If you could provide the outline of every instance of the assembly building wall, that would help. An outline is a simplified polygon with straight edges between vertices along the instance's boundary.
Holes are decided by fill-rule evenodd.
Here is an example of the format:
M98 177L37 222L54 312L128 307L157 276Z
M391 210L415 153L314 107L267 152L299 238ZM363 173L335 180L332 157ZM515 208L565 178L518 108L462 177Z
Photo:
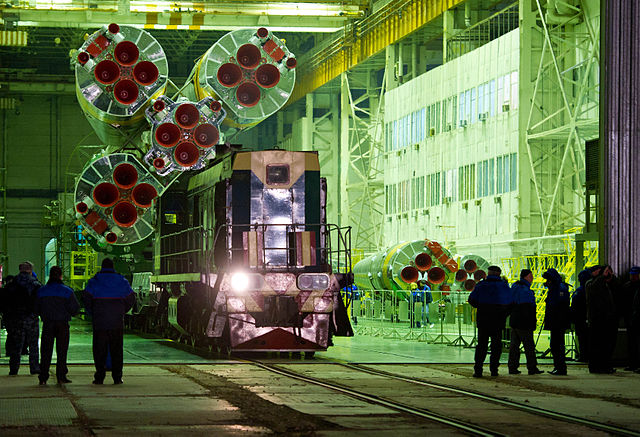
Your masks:
M482 47L428 72L385 94L385 235L390 242L427 238L449 243L459 253L475 253L494 259L511 255L510 245L505 242L516 238L518 202L518 100L519 32L515 30Z
M8 245L9 264L6 274L15 274L19 262L28 259L36 264L36 273L40 274L43 270L44 248L52 235L48 228L45 217L49 214L45 208L65 187L65 178L70 187L74 184L73 177L66 178L67 173L77 173L82 167L82 161L88 159L84 151L71 155L78 144L93 144L97 142L73 95L58 96L38 95L23 95L18 109L0 111L0 115L4 129L2 140L3 154L6 158L7 184L7 199Z

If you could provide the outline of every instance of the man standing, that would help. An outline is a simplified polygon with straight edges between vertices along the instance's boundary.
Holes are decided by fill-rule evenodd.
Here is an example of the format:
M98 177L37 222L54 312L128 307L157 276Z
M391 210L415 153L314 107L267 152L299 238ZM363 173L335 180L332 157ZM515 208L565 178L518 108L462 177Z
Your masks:
M121 275L115 272L113 261L109 258L105 258L101 264L102 270L88 281L84 296L85 309L93 319L93 354L96 370L93 383L102 385L106 374L105 365L108 351L112 359L112 377L115 384L122 384L124 314L132 308L135 302L135 295L128 281Z
M567 370L565 352L565 333L570 324L570 298L568 286L563 280L562 276L554 269L551 268L543 273L542 277L546 280L545 285L548 289L547 293L544 325L545 329L550 330L550 347L553 358L554 365L554 369L548 372L553 375L567 375Z
M492 376L498 376L499 359L502 352L502 330L504 329L509 306L512 302L511 290L506 282L500 278L501 270L498 266L489 266L488 271L488 276L477 284L469 296L468 301L472 307L477 308L477 318L478 340L475 353L474 377L482 377L483 364L487 354L489 338L491 338L490 371Z
M589 373L615 373L611 363L612 356L615 349L618 325L618 321L613 293L616 288L615 277L610 266L606 265L592 271L593 278L587 282L586 287L587 314L589 326L589 338L590 342L589 353Z
M510 317L511 336L508 362L509 374L519 374L520 344L522 343L524 347L527 364L528 374L533 375L544 373L537 368L537 361L533 333L536 327L536 305L535 294L530 288L533 281L533 274L531 270L527 269L523 269L520 274L520 280L513 284L511 290L513 294L512 298L514 305Z
M578 275L579 286L572 294L570 310L571 314L571 318L574 324L575 332L577 339L577 356L576 361L583 362L588 362L589 350L589 336L587 320L586 291L586 283L591 277L591 267L581 271Z
M5 323L7 330L7 352L10 357L10 370L9 375L17 375L19 370L22 351L24 346L28 344L30 371L32 375L40 373L38 348L39 326L38 317L34 313L34 305L37 292L41 285L32 274L33 266L30 262L26 261L19 265L20 273L9 282L3 290L2 300Z
M629 272L630 280L624 284L619 302L620 306L619 312L622 316L627 332L628 365L625 370L630 371L634 371L638 369L640 365L638 354L639 327L634 321L633 313L634 299L640 287L640 267L634 265Z
M79 312L79 304L72 289L62 283L62 269L58 266L53 266L50 270L48 283L39 289L35 306L35 312L42 318L43 324L41 343L41 359L40 368L41 372L39 376L40 385L45 385L49 377L49 371L52 357L54 341L55 339L57 360L56 365L56 375L58 383L68 383L72 382L66 376L68 372L66 363L69 343L69 322L72 316Z

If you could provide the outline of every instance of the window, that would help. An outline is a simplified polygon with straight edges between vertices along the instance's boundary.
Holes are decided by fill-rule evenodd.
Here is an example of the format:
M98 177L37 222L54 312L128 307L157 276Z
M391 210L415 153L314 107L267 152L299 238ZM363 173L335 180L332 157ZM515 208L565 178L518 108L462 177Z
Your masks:
M502 109L505 98L504 93L504 81L502 76L497 78L497 97L498 113L503 113Z
M510 104L511 108L517 108L518 106L518 71L515 71L511 73L511 85L510 100Z
M462 201L467 200L473 199L475 196L475 164L471 164L458 168L458 200Z
M457 123L461 126L463 122L464 119L465 121L465 107L464 92L460 93L459 100L459 123Z
M514 191L517 190L517 153L516 155L515 153L510 155L511 157L510 162L511 166L510 171L510 191Z
M478 119L477 115L476 96L477 91L475 87L470 90L471 91L470 96L470 103L471 107L470 116L470 123L475 123Z
M489 112L490 116L495 116L496 112L496 81L495 79L490 81L489 86Z

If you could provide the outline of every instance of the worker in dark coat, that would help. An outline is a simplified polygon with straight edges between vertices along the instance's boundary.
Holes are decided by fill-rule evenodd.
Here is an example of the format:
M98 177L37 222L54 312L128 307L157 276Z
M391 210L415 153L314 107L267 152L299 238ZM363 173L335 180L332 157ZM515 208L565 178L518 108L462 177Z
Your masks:
M491 341L490 370L492 376L498 376L499 359L502 352L502 332L504 328L509 308L512 302L512 294L508 284L500 278L501 270L498 266L489 266L488 271L488 276L477 284L467 300L472 307L477 308L477 320L478 340L475 353L474 377L482 377L483 364L487 354L489 338Z
M72 382L67 377L68 369L66 364L69 341L69 322L72 316L78 314L80 307L72 289L62 283L63 272L59 266L53 266L50 270L48 283L39 289L35 306L35 312L41 317L43 324L41 342L41 357L40 368L41 372L39 376L40 385L45 385L49 377L49 371L53 352L54 340L56 345L56 375L58 383L68 383Z
M578 276L579 287L572 293L570 309L571 319L573 324L577 340L577 354L576 361L584 362L588 362L589 350L589 342L587 316L586 297L586 282L592 278L592 268L588 268L581 271Z
M589 372L594 373L614 373L615 371L611 363L612 356L615 348L618 326L618 321L614 297L618 287L617 281L610 266L606 265L592 271L592 279L587 282L586 287L587 317L589 325Z
M640 367L640 363L638 355L638 343L640 335L638 323L634 323L634 318L633 314L634 308L634 300L636 295L640 289L640 267L635 266L630 269L629 274L630 280L624 284L619 301L619 313L622 317L624 325L627 331L628 366L624 370L635 371Z
M93 355L96 369L93 384L102 384L106 374L105 365L108 351L112 360L112 377L115 384L122 384L124 314L132 308L135 302L135 295L128 281L114 270L113 261L109 258L104 258L101 271L88 281L84 295L84 301L86 312L93 318Z
M34 314L34 306L37 292L41 285L32 274L33 266L30 262L26 261L19 265L20 273L4 287L2 295L4 319L7 332L7 352L10 358L9 367L9 375L17 375L19 370L22 351L24 346L28 344L30 371L32 375L39 374L39 355L38 351L39 321L38 316Z
M550 347L553 357L554 369L548 373L554 375L567 375L567 370L565 352L565 332L570 326L570 297L568 285L563 280L562 276L555 269L551 268L543 273L542 277L547 280L544 285L548 288L546 302L544 325L545 329L550 330Z
M536 302L535 295L531 287L533 280L533 274L531 270L527 269L523 269L520 274L520 280L513 284L511 288L513 304L510 316L511 338L510 342L508 366L509 370L509 374L518 374L522 373L518 370L520 357L520 344L522 343L524 347L527 363L528 375L534 375L544 373L537 366L537 362L535 346L533 335L537 324L536 317Z

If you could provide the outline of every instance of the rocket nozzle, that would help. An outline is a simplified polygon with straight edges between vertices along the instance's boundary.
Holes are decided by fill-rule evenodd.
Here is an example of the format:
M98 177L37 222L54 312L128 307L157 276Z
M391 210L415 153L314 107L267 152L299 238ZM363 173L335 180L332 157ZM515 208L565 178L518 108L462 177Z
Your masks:
M138 206L142 208L147 208L151 206L152 202L157 196L157 191L151 184L145 183L140 183L133 189L132 194L132 199L134 203Z
M139 56L139 50L136 44L130 41L122 41L117 44L114 50L114 56L119 63L124 66L131 66L138 60Z
M77 56L77 58L78 62L82 65L86 64L89 60L90 59L90 55L86 52L80 52Z
M180 166L185 167L189 167L195 164L198 160L200 155L199 150L196 145L191 142L182 142L175 148L174 155L175 159Z
M127 228L133 226L137 220L137 210L135 206L131 203L127 201L121 201L113 208L112 217L115 222L118 226Z
M438 267L432 267L428 272L427 277L428 281L432 283L433 284L439 284L443 282L444 282L446 276L445 272L442 268Z
M165 147L172 147L179 141L180 137L180 129L176 124L172 123L163 123L156 128L155 134L155 138L159 145Z
M464 269L469 273L471 273L475 272L477 268L477 263L472 259L468 259L470 260L465 261L464 265Z
M287 68L292 69L296 67L297 66L297 62L296 58L292 57L291 57L287 59L286 64Z
M469 291L473 291L474 287L475 289L476 281L472 279L467 279L464 283L463 285L465 290Z
M279 82L280 78L280 72L277 67L271 64L262 64L256 71L255 75L256 81L261 87L266 88L271 88L275 86Z
M136 82L144 86L148 86L154 83L158 79L159 75L158 69L155 64L149 61L142 61L135 66L133 70L133 75Z
M159 112L163 110L164 110L165 106L166 106L163 100L155 100L153 104L153 107L154 111Z
M219 112L222 108L222 104L218 101L212 101L210 105L210 109L214 112Z
M260 49L256 45L252 44L244 44L237 50L236 57L237 61L243 68L248 69L254 69L260 63L261 55Z
M114 168L113 175L113 179L116 185L121 188L126 189L133 187L136 183L138 179L138 173L136 169L132 164L127 163L123 163Z
M241 68L237 65L233 63L225 63L218 68L217 75L217 80L222 86L230 88L235 86L239 83L242 78L242 72Z
M461 269L457 271L455 275L455 281L458 282L466 281L468 278L468 273L464 270Z
M163 158L158 157L153 160L153 164L154 168L159 169L160 169L164 168L165 164L165 162Z
M117 240L117 235L113 232L109 232L106 236L106 241L111 244L114 244Z
M257 30L257 36L260 38L266 38L268 35L268 29L264 27L262 27Z
M428 254L424 253L420 253L415 257L414 261L415 265L418 270L423 272L428 270L431 268L432 264L432 259Z
M97 81L105 85L111 84L115 82L120 76L120 69L118 65L113 61L109 60L103 60L97 64L94 70L94 75Z
M200 125L195 129L194 138L197 145L201 147L206 148L210 147L218 142L219 138L219 133L217 128L211 124L205 123Z
M88 205L84 202L78 202L80 203L76 204L76 211L81 214L84 215L88 210Z
M474 279L477 283L478 282L483 279L485 279L487 275L485 271L483 270L477 270L473 273Z
M118 33L120 29L120 27L119 25L115 23L111 23L108 27L109 32L114 35Z
M104 182L99 184L94 188L93 193L93 198L96 204L102 207L110 207L116 203L120 196L118 188L113 184L106 182Z
M256 84L251 82L245 82L238 87L236 91L236 97L239 104L246 107L251 107L256 106L260 99L260 90Z
M129 105L133 103L137 100L139 92L138 87L135 82L127 79L123 79L116 84L114 88L114 95L117 101L125 105Z
M401 270L400 275L400 279L401 279L406 283L410 283L415 282L419 279L419 274L418 269L412 266L406 266Z
M190 129L195 127L198 122L200 115L199 111L196 106L190 103L185 103L180 105L177 109L175 113L175 119L178 124L181 128Z

